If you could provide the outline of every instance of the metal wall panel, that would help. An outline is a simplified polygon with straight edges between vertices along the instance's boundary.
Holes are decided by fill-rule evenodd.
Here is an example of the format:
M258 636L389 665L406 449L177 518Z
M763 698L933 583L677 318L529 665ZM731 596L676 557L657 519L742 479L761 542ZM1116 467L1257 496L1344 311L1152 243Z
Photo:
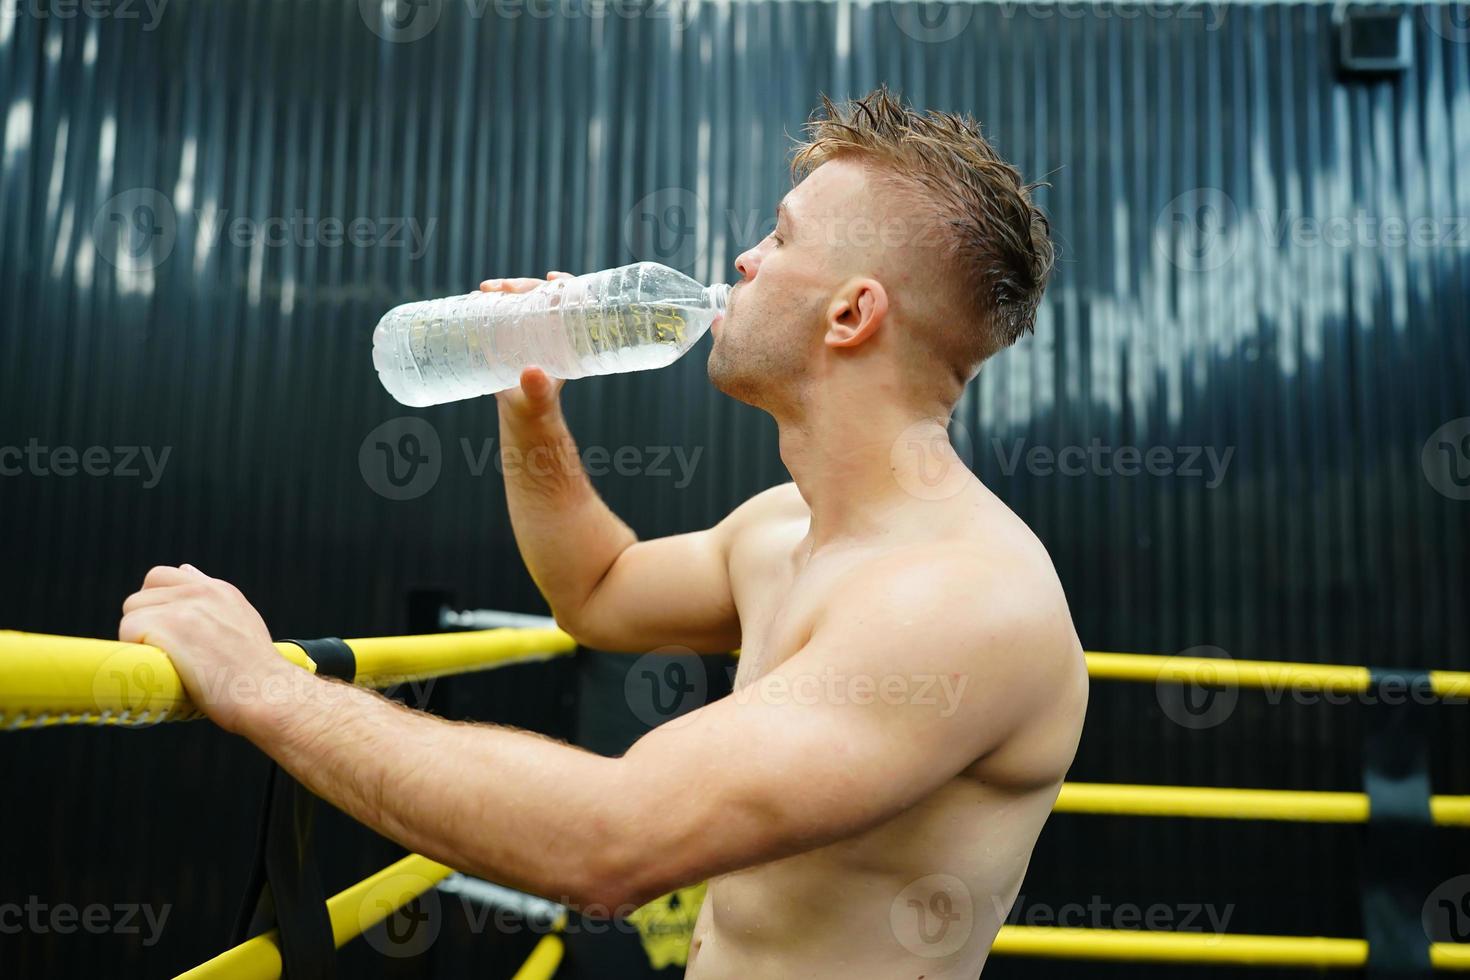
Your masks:
M1470 40L1464 6L1410 6L1414 64L1401 76L1365 80L1336 73L1330 5L1124 6L758 2L594 6L432 1L385 27L372 3L172 2L102 17L39 2L0 17L0 447L38 448L0 482L0 625L107 636L122 600L152 563L189 561L244 588L279 635L369 635L402 629L407 590L446 586L471 604L536 611L541 605L513 550L499 477L483 452L496 430L489 400L405 411L379 389L368 358L371 325L393 303L470 289L482 276L593 269L651 257L715 279L764 231L786 183L785 150L821 91L844 98L885 82L920 105L972 111L1042 191L1063 255L1034 336L986 366L956 415L956 436L979 472L1051 547L1088 648L1171 652L1209 644L1237 657L1467 668L1468 422L1470 235ZM206 864L212 842L167 812L200 785L224 801L243 756L206 730L192 736L85 731L6 736L0 775L44 805L4 808L5 840L35 840L28 854L0 848L3 891L77 902L78 866L92 866L86 895L163 896L175 905L175 929L161 945L35 936L20 944L22 968L65 972L88 958L153 974L207 955L234 900L221 867L198 867L206 886L162 869L177 843ZM1234 931L1357 933L1351 832L1072 819L1053 822L1026 886L1040 901L1231 902ZM708 388L702 346L670 370L575 383L565 401L583 446L639 449L638 473L597 478L610 503L646 536L704 526L783 474L770 421ZM1241 698L1230 718L1176 721L1155 691L1098 686L1077 778L1349 789L1358 767L1354 709ZM405 415L428 422L430 463L405 490L390 481L379 427ZM1463 719L1443 716L1436 783L1466 793ZM62 476L44 447L106 448L104 475ZM690 477L649 471L661 446L699 454ZM1126 450L1153 451L1157 474L1118 475ZM220 817L230 829L215 850L244 853L247 820ZM1390 221L1414 222L1423 239L1394 243ZM998 962L998 976L1041 969Z

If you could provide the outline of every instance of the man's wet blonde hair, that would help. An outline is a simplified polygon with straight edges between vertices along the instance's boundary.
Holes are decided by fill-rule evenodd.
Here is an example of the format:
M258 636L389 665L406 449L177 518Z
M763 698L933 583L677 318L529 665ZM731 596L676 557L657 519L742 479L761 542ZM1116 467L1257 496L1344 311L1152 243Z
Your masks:
M1018 170L999 156L972 117L939 111L917 112L882 86L866 96L839 106L825 96L806 127L807 139L796 147L791 167L793 180L798 182L823 163L842 156L870 165L889 187L916 192L915 199L940 226L934 239L957 287L957 298L970 321L982 327L951 338L952 355L975 364L1034 329L1036 312L1055 260L1047 218L1031 199L1035 184L1025 184Z

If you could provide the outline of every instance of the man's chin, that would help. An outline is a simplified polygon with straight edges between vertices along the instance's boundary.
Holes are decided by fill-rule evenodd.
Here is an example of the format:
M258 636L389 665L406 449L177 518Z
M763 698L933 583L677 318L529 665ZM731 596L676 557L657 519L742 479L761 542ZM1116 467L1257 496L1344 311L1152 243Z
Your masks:
M719 356L716 352L712 351L707 361L707 375L712 385L718 390L727 394L732 393L727 389L728 373Z
M755 405L753 386L748 379L743 379L717 351L712 351L707 363L707 374L712 385L721 392L745 403Z

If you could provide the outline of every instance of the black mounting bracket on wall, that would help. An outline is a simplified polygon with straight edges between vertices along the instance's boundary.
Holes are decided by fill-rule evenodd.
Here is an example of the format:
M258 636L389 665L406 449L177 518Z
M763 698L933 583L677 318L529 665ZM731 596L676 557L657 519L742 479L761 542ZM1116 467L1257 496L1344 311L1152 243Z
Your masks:
M1338 66L1343 74L1357 76L1380 76L1401 72L1412 65L1412 35L1409 19L1409 8L1402 4L1339 3L1332 15L1337 34Z

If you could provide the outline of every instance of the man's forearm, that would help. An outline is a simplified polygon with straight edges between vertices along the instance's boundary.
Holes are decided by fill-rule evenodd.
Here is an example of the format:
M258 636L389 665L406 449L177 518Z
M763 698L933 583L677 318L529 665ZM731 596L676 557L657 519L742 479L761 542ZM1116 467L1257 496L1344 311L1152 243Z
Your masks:
M576 445L558 410L532 420L511 419L502 411L500 425L502 461L511 523L523 560L536 583L558 617L574 618L621 553L636 542L636 534L609 509L592 486L582 466Z
M535 734L499 727L450 722L410 710L375 693L287 667L264 686L270 703L252 714L242 733L315 793L403 846L460 870L563 902L609 907L620 903L624 829L609 820L609 805L627 796L619 790L619 760L603 758Z

